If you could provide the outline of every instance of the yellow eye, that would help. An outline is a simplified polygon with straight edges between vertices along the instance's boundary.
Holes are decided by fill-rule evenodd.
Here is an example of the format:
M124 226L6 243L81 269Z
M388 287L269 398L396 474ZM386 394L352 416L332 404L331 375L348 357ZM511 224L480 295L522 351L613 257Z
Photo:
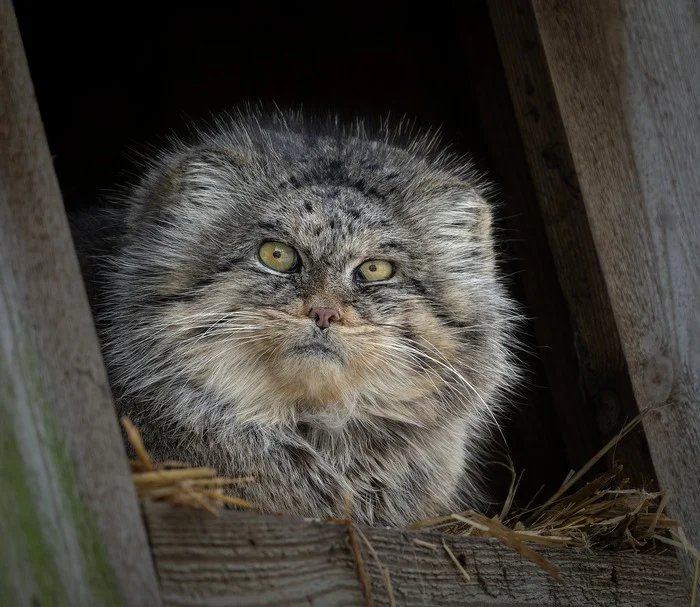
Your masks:
M381 260L369 260L360 265L357 271L358 278L363 281L376 281L389 279L394 275L394 265L387 261Z
M283 243L271 241L261 244L259 251L259 257L263 264L272 269L281 272L290 272L295 270L298 264L298 256L296 251L291 247Z

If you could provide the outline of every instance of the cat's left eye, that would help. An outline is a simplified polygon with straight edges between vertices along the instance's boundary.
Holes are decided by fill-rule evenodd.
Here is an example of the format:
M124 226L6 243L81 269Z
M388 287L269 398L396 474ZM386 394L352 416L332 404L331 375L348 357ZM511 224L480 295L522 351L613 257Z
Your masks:
M386 280L392 277L394 273L394 267L392 263L384 260L368 260L359 266L356 272L356 277L361 281L375 281Z
M274 241L269 241L264 243L260 246L258 254L261 261L264 265L279 272L292 272L298 267L298 255L295 249L283 243Z

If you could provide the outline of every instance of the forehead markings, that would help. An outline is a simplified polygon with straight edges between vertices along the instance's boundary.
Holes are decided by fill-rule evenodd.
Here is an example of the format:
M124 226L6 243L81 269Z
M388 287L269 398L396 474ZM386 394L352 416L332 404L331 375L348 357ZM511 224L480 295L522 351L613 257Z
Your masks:
M325 187L339 189L352 189L369 198L373 198L384 201L399 189L399 185L393 182L400 173L394 172L380 174L381 165L370 165L363 163L360 170L369 174L376 183L368 183L367 177L351 175L344 165L344 161L337 159L331 159L324 162L309 166L306 171L290 174L279 186L284 189L290 186L295 189L319 187Z
M341 238L360 236L367 240L366 230L390 232L393 228L392 221L384 215L382 208L374 208L373 201L360 198L343 196L343 192L354 191L363 195L382 199L386 197L368 186L364 178L352 179L346 175L343 184L331 183L324 179L312 180L305 175L299 177L292 175L285 182L299 190L304 189L308 194L290 209L286 207L283 211L297 209L291 212L291 222L279 221L269 217L257 222L257 227L270 238L279 238L291 244L298 240L303 241L303 232L310 238L331 237ZM393 251L403 248L395 239L383 237L375 233L371 239L374 249Z
M258 226L262 231L273 232L273 233L280 232L287 232L283 228L282 223L268 220L262 220L258 222Z
M391 257L398 252L406 252L406 246L399 240L376 233L374 229L391 230L391 224L385 218L360 225L363 229L358 236L357 230L358 226L355 217L361 217L360 211L353 207L338 206L331 211L321 211L320 216L296 215L292 218L291 232L282 222L266 219L258 221L257 226L263 237L281 240L304 251L303 241L305 233L307 238L324 238L324 248L337 246L339 237L342 241L353 241L353 252L348 252L348 257L363 258L367 255L378 257ZM361 238L359 245L355 239ZM370 248L375 252L366 252Z
M405 247L399 241L393 240L384 240L379 242L379 249L390 251L405 251Z

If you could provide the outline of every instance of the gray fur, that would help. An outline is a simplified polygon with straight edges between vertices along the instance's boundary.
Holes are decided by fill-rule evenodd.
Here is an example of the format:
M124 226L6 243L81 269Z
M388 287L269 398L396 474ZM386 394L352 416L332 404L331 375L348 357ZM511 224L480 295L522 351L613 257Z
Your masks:
M396 525L481 503L480 457L501 408L503 390L512 386L517 374L510 355L514 309L497 277L490 208L480 181L468 166L435 149L435 143L421 137L402 144L400 134L383 128L377 138L366 135L360 123L347 129L332 122L322 125L304 124L300 116L279 113L268 117L248 113L222 119L212 128L152 159L144 177L126 198L125 206L76 219L74 229L120 416L127 414L141 430L148 448L158 460L172 459L216 467L224 476L254 475L257 481L235 491L267 511L322 517L342 516L346 492L352 496L355 519L367 523ZM265 239L283 241L299 250L303 265L298 273L279 275L260 264L256 250ZM357 284L353 270L371 258L388 259L396 265L396 275L383 284ZM340 308L342 319L322 333L307 316L314 305ZM322 340L334 353L298 352L314 340Z

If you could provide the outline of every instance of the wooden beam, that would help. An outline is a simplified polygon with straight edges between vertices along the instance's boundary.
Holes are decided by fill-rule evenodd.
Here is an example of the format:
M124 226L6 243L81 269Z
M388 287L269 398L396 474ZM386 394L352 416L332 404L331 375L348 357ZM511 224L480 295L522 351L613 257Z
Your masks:
M489 9L515 114L536 195L538 208L526 213L544 225L564 298L563 309L574 335L580 375L577 381L588 397L583 403L577 398L561 399L561 394L557 394L563 417L570 419L565 442L570 443L570 435L578 432L578 427L594 424L600 432L599 444L592 449L589 441L583 464L606 442L612 438L639 411L633 394L618 332L566 135L552 85L533 10L529 1L505 2L501 0L489 0ZM635 486L654 489L655 474L644 435L641 431L628 436L608 457L607 468L621 462ZM551 350L547 353L555 362L566 357L567 350L560 351L563 344L550 339ZM547 314L540 322L551 323L552 314ZM568 388L573 394L575 388L569 384Z
M643 423L661 486L671 490L670 512L681 521L691 542L700 547L700 297L700 103L700 21L694 0L625 2L613 0L565 1L531 0L568 145L634 391L640 409L655 409Z
M160 579L163 601L165 606L274 605L363 605L363 596L344 525L310 522L283 516L266 516L244 512L223 511L218 518L205 512L176 508L163 504L148 504L145 511ZM396 605L572 605L687 605L689 597L674 556L603 553L577 549L541 550L544 554L560 567L561 583L495 540L441 535L436 532L408 532L388 529L360 527L384 567L389 569ZM371 552L361 540L366 568L372 579L372 593L376 605L390 605L383 576ZM462 577L442 545L443 539L469 575L469 582Z
M0 595L5 605L159 605L159 597L153 563L121 440L108 383L37 105L11 0L0 0L0 538Z

